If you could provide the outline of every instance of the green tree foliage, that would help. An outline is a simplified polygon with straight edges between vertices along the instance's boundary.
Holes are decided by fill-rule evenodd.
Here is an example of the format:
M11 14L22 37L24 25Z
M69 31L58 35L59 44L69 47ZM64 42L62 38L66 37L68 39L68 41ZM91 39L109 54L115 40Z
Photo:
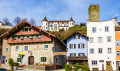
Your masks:
M6 29L2 28L0 30L0 35L1 35L10 29Z
M63 32L64 31L63 27L62 29L59 29L59 32Z
M83 71L90 71L89 67L88 66L80 65L77 63L74 65L74 71L78 71L80 69Z
M8 62L10 66L14 66L14 61L11 57L8 61Z

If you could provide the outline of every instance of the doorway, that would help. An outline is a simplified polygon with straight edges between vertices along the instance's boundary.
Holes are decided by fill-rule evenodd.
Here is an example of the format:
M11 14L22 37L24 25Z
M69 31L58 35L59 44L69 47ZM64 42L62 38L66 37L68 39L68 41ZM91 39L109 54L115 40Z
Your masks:
M34 65L34 56L30 56L28 57L29 61L29 65Z
M111 61L106 61L106 71L111 71Z

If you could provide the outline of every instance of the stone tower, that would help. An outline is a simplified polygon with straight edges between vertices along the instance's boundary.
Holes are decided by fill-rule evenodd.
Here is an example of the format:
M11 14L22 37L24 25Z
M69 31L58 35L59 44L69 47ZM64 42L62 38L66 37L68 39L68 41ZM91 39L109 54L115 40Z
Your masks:
M89 8L89 19L87 20L92 21L100 21L99 12L99 5L91 4Z

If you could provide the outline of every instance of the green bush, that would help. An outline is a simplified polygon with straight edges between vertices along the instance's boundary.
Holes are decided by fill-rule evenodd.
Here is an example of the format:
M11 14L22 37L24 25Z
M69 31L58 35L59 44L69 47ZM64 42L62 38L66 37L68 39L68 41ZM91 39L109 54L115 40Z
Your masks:
M72 71L72 64L65 64L65 71Z
M15 62L14 61L14 66L19 66L19 63Z
M63 32L64 31L63 27L62 29L59 29L59 32Z
M8 61L8 62L10 66L14 66L14 61L11 57Z
M77 62L74 66L74 71L78 71L80 69L83 71L90 71L89 68L89 67L83 65L79 65Z

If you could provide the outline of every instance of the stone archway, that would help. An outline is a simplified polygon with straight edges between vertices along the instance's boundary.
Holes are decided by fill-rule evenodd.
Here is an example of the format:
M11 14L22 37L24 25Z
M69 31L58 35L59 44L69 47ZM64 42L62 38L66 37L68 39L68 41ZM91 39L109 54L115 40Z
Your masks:
M29 65L34 65L34 56L30 56L29 55L28 60Z

